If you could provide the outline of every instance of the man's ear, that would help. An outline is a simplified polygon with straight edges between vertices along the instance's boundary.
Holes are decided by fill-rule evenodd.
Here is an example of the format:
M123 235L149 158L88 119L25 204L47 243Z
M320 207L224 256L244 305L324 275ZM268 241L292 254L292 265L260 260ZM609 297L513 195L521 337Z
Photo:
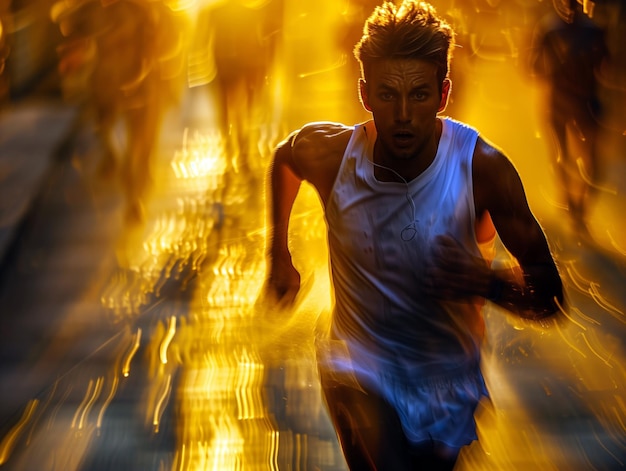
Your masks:
M359 78L359 88L361 101L364 107L368 112L372 111L371 107L369 103L369 98L367 88L367 84L365 80L361 78L360 80Z
M447 78L443 80L442 86L442 90L441 99L439 107L438 112L440 112L444 111L448 103L449 96L451 89L451 83L450 79Z

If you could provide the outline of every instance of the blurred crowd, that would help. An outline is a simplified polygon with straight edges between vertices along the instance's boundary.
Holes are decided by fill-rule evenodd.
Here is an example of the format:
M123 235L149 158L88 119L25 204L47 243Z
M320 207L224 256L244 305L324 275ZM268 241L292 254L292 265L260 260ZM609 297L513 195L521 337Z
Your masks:
M344 0L325 13L311 5L283 0L106 0L0 0L0 107L4 107L32 96L55 96L81 110L64 144L70 150L77 135L87 127L95 130L103 149L99 170L103 177L118 176L127 199L127 216L130 221L140 221L144 210L142 201L151 184L151 168L165 113L209 95L215 118L210 124L221 137L229 171L238 172L256 166L260 153L269 151L282 132L316 116L299 116L309 100L334 99L329 93L317 95L314 86L307 90L300 85L313 74L323 81L331 69L344 85L335 87L341 93L355 93L359 71L351 53L364 21L379 2L375 0ZM455 89L448 111L453 117L471 91L472 80L453 80L466 73L476 61L512 61L546 92L545 125L554 145L553 161L563 192L563 202L575 226L584 232L589 203L603 174L598 139L603 130L623 135L626 125L623 114L613 110L626 101L626 42L625 37L626 7L618 0L435 0L431 1L456 28L458 44L452 76ZM336 119L346 121L366 119L362 109L338 110ZM323 61L309 53L316 49L328 49ZM267 124L271 122L275 129L268 137ZM303 17L308 29L302 31Z

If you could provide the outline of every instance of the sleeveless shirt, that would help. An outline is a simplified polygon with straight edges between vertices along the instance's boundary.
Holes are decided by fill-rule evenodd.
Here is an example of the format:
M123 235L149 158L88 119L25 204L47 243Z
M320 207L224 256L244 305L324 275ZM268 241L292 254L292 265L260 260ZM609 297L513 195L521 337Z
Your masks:
M341 348L328 350L326 359L334 371L355 374L360 381L379 383L384 376L433 378L442 374L462 374L477 367L484 326L480 311L484 300L456 302L435 300L421 292L424 269L436 236L449 233L474 256L481 257L481 251L475 235L475 212L472 177L472 158L478 135L475 129L449 118L442 118L442 132L436 155L430 166L416 178L405 183L378 181L374 175L373 154L376 131L373 121L355 126L345 152L325 210L334 298L334 304L330 335L331 342L341 341Z

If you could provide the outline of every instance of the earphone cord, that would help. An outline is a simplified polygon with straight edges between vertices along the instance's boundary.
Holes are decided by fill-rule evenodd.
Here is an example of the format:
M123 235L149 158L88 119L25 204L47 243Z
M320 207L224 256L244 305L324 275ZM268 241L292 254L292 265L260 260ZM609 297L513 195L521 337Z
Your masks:
M366 160L374 166L391 172L396 176L404 183L406 188L406 192L405 196L411 208L412 214L412 221L403 228L400 234L401 238L405 241L412 240L415 236L417 230L415 226L416 216L416 208L415 203L412 198L409 191L409 185L406 179L397 172L390 168L376 163L368 159ZM405 232L410 230L411 231L409 235L405 237Z

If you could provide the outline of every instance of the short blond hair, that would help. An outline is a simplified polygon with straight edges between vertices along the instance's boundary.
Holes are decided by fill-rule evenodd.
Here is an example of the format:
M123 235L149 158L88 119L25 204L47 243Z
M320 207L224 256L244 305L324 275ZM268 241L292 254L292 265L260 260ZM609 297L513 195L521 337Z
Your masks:
M455 44L455 34L451 26L437 14L436 10L430 3L414 0L404 0L397 6L391 1L386 1L381 5L377 7L365 23L363 30L363 36L354 48L354 53L360 65L362 76L366 81L371 63L385 59L420 59L434 63L437 67L438 80L441 84L448 76L453 48Z

